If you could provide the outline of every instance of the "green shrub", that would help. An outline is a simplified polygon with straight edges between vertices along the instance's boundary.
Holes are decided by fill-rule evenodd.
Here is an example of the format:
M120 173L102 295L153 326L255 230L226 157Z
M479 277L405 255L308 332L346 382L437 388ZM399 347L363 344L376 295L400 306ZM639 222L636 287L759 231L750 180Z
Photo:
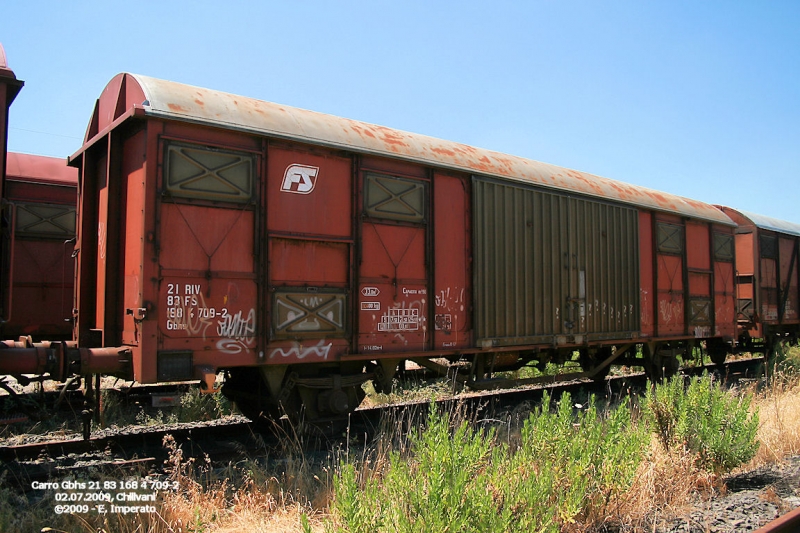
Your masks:
M565 394L558 403L556 412L549 412L550 398L545 394L542 405L531 414L522 429L519 448L509 459L507 472L501 472L508 484L506 491L509 503L515 510L515 528L520 531L559 531L562 525L574 522L579 517L602 516L607 506L630 486L646 446L648 435L642 428L632 424L630 409L620 406L604 415L598 412L593 398L585 410L573 415L570 394Z
M795 376L800 374L800 349L795 345L790 345L787 343L779 343L776 349L775 357L771 364L771 372L779 372L789 376Z
M758 448L756 437L758 426L758 412L750 412L751 395L736 396L722 389L707 374L699 378L691 378L687 387L682 376L676 376L666 383L659 384L648 391L645 401L645 414L653 429L666 449L681 446L697 455L697 465L703 469L717 473L726 472L743 464L754 456Z
M396 451L389 454L387 467L381 477L364 470L357 471L353 464L344 464L336 480L336 496L332 506L341 524L340 531L371 533L382 531L413 532L470 531L480 527L487 531L508 531L508 515L498 515L491 492L487 490L491 477L494 433L474 430L464 421L451 432L448 416L438 414L432 406L425 431L410 437L413 452L412 457L405 457Z
M203 392L199 387L192 387L181 397L179 410L176 414L178 421L185 421L190 422L200 420L214 420L232 414L232 406L229 400L219 391L212 393Z
M329 530L357 533L394 532L458 532L483 531L556 532L581 517L602 515L602 510L630 485L648 439L648 433L631 424L630 410L622 406L606 416L600 415L593 400L585 411L574 414L570 396L565 394L555 411L550 411L550 399L546 395L542 406L531 414L514 444L499 443L494 432L472 429L466 421L451 427L450 419L431 408L425 431L411 437L410 454L390 453L385 467L378 472L349 463L342 465L334 483L335 497L331 507L339 529L329 523Z

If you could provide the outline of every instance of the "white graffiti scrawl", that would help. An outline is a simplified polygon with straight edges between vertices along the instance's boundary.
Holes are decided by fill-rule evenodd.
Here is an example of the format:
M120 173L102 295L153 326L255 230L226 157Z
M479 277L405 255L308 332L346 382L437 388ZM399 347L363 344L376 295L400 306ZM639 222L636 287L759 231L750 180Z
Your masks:
M217 331L217 335L222 337L217 343L217 349L224 353L235 354L243 352L249 353L250 349L255 344L256 320L256 316L255 309L251 308L245 319L243 316L243 311L239 311L234 314L228 314L222 317L218 322Z
M320 340L316 345L310 346L303 346L296 342L292 342L292 347L287 350L280 348L276 348L270 352L269 359L280 357L285 358L294 357L299 360L304 359L309 356L315 356L320 359L327 360L332 344L332 343L325 344L325 340Z

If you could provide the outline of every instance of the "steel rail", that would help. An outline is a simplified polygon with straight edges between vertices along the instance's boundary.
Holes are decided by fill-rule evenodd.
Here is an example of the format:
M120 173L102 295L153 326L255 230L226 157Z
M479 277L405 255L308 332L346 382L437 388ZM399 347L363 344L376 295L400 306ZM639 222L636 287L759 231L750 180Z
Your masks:
M800 506L792 511L772 521L755 531L755 533L794 533L800 531Z

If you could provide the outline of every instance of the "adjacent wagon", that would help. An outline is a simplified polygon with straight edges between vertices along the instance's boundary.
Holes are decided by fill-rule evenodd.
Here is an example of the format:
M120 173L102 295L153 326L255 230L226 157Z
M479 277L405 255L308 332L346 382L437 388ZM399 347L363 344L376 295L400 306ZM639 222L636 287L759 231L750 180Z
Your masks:
M1 338L31 337L35 340L67 340L72 338L72 319L74 279L74 239L76 228L77 170L67 166L64 159L10 152L7 156L5 192L6 210L9 224L10 276L11 297L6 306L6 318L0 325Z
M771 353L781 341L797 342L800 323L800 225L766 216L726 207L720 207L737 224L736 237L736 257L737 321L739 328L739 345L742 350Z

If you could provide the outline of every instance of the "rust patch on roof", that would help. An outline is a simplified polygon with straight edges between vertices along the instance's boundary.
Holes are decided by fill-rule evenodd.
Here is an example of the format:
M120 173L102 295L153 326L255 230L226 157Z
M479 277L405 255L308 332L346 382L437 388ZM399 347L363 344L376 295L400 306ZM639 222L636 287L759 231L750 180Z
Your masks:
M448 150L443 148L434 147L430 149L433 152L440 155L444 155L452 157L455 156L456 152L452 150Z
M398 131L383 127L376 127L382 134L380 138L383 142L387 144L390 149L395 150L401 147L406 147L408 146L403 135Z
M350 123L349 126L350 127L346 126L343 128L346 133L350 130L355 132L359 135L363 137L364 136L374 139L376 138L372 131L368 128L361 127L358 123Z
M168 103L167 105L170 110L172 111L184 113L188 113L189 109L188 108L178 104L172 103Z

